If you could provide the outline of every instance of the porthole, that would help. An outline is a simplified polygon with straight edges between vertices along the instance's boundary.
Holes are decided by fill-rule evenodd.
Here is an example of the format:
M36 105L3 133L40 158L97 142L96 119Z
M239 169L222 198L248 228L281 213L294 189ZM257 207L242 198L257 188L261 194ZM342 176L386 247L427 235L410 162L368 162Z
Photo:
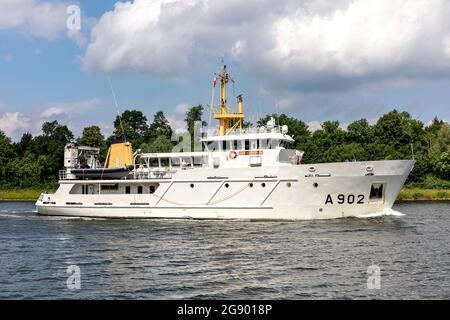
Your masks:
M291 187L291 183L289 182L286 184L289 189Z
M265 183L261 183L261 185L263 188L267 185Z
M318 187L318 183L313 183L313 187L317 188Z
M252 188L253 187L253 183L249 183L249 187Z
M225 187L228 188L229 187L229 183L225 183Z
M193 188L194 188L194 184L190 184L190 187Z

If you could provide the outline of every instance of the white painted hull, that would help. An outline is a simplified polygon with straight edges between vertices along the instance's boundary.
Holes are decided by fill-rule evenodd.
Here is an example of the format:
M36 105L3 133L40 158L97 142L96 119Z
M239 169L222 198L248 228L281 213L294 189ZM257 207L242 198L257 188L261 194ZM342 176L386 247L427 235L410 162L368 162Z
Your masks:
M38 213L44 215L103 218L153 218L228 219L273 220L298 220L327 219L388 213L415 162L406 160L394 161L382 161L316 164L314 174L309 171L310 165L288 166L275 168L249 168L238 172L241 176L237 176L236 169L197 169L181 172L171 179L159 180L160 186L154 194L69 194L75 182L71 181L61 181L60 187L55 194L45 195L36 203ZM373 183L383 183L384 187L382 199L370 199L370 191ZM119 184L140 185L146 182L141 180L117 180ZM373 166L373 175L368 175L367 166ZM98 203L109 203L104 206Z

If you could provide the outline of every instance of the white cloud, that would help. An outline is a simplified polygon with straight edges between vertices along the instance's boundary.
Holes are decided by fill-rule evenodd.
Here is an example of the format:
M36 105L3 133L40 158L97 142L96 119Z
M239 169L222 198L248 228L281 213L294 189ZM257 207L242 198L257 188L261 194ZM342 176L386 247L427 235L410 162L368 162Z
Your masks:
M185 132L186 130L186 123L184 122L184 118L183 118L178 115L167 115L167 117L166 117L173 131L177 133Z
M20 131L29 129L30 123L30 119L21 113L17 112L7 112L0 116L0 130L4 132L11 137L16 137L16 134Z
M0 112L0 129L16 141L25 132L30 132L35 135L41 133L41 127L44 122L56 120L60 123L68 125L71 130L76 134L80 132L84 125L91 125L92 118L88 115L104 105L101 100L96 98L86 100L62 103L53 103L41 108L41 112L32 111L27 113L13 112L6 111L8 106L0 103L0 109L6 110L2 115ZM100 123L107 129L107 125Z
M86 38L81 31L77 30L68 30L66 33L67 38L68 38L74 42L75 42L77 46L81 48L85 47L87 43L87 39Z
M450 75L450 10L450 2L443 0L347 0L337 1L311 0L302 2L291 0L270 1L266 0L250 0L243 2L239 0L158 0L152 1L136 0L132 2L118 2L113 10L104 14L92 30L91 37L83 61L86 68L108 72L119 70L129 70L167 77L176 77L195 70L206 61L215 60L225 54L231 55L254 74L265 78L267 86L306 91L325 91L351 87L374 81L394 81L399 78L441 77Z
M187 112L190 107L190 105L186 103L181 103L177 105L176 105L175 109L175 113L179 115L183 115L184 116L186 112Z
M87 40L84 34L90 30L97 20L94 18L81 14L81 18L82 30L67 30L67 21L70 15L67 11L69 5L77 4L79 2L66 0L62 1L21 0L0 0L0 30L16 30L28 36L38 37L53 40L61 38L65 35L69 39L76 43L78 47L83 47L87 44Z
M178 133L185 132L186 130L186 123L184 122L185 116L185 114L190 106L188 103L180 103L176 105L174 109L174 113L166 116L167 120L169 121L170 125L174 131Z
M322 128L321 123L321 122L316 121L312 121L307 123L308 127L308 130L312 132L319 130Z
M18 29L24 33L29 35L51 39L55 39L59 37L65 29L67 16L66 11L67 4L55 2L32 0L2 0L0 3L0 29Z
M40 117L44 119L48 119L54 117L70 117L76 115L84 114L91 111L96 108L102 106L102 101L98 98L92 98L92 99L80 101L65 103L56 103L46 106L44 110L40 113Z

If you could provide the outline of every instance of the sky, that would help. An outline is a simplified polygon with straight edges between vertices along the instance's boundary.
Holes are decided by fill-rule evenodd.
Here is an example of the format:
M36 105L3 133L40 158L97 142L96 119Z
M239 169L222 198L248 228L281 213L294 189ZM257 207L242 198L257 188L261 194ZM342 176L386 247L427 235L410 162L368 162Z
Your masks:
M77 137L87 125L99 125L106 136L112 133L112 122L118 112L133 108L143 111L150 122L157 110L163 110L173 127L178 130L184 127L184 114L188 106L211 103L214 72L218 72L222 59L236 81L229 88L228 102L236 107L235 96L243 92L246 119L254 122L267 113L284 113L307 122L312 130L319 128L322 121L338 119L343 127L356 120L366 118L373 124L379 116L395 108L407 112L427 124L436 116L450 121L450 1L444 0L226 0L136 0L132 1L0 0L0 129L17 141L25 131L40 135L42 122L56 120L67 125ZM112 95L110 82L117 98L117 108ZM209 123L209 112L206 108L205 119ZM214 94L216 104L218 92Z

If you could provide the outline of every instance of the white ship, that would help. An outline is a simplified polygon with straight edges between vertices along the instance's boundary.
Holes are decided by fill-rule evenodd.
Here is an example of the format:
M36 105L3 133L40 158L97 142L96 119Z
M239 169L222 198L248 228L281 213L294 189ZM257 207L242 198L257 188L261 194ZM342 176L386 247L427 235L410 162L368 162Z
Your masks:
M54 194L42 193L36 204L38 213L44 215L111 218L170 218L209 219L294 220L326 219L348 217L360 217L390 213L393 205L414 164L413 160L401 160L306 164L301 164L302 152L291 148L294 142L286 126L278 127L273 120L256 130L247 130L243 128L244 115L242 105L242 97L238 96L238 113L232 113L226 102L226 86L231 79L224 66L217 77L220 82L220 103L213 117L219 121L218 134L205 136L201 140L204 146L202 152L143 153L138 150L132 154L131 143L124 142L111 145L104 168L100 167L96 159L100 149L67 145L65 151L65 169L60 174L59 188Z

